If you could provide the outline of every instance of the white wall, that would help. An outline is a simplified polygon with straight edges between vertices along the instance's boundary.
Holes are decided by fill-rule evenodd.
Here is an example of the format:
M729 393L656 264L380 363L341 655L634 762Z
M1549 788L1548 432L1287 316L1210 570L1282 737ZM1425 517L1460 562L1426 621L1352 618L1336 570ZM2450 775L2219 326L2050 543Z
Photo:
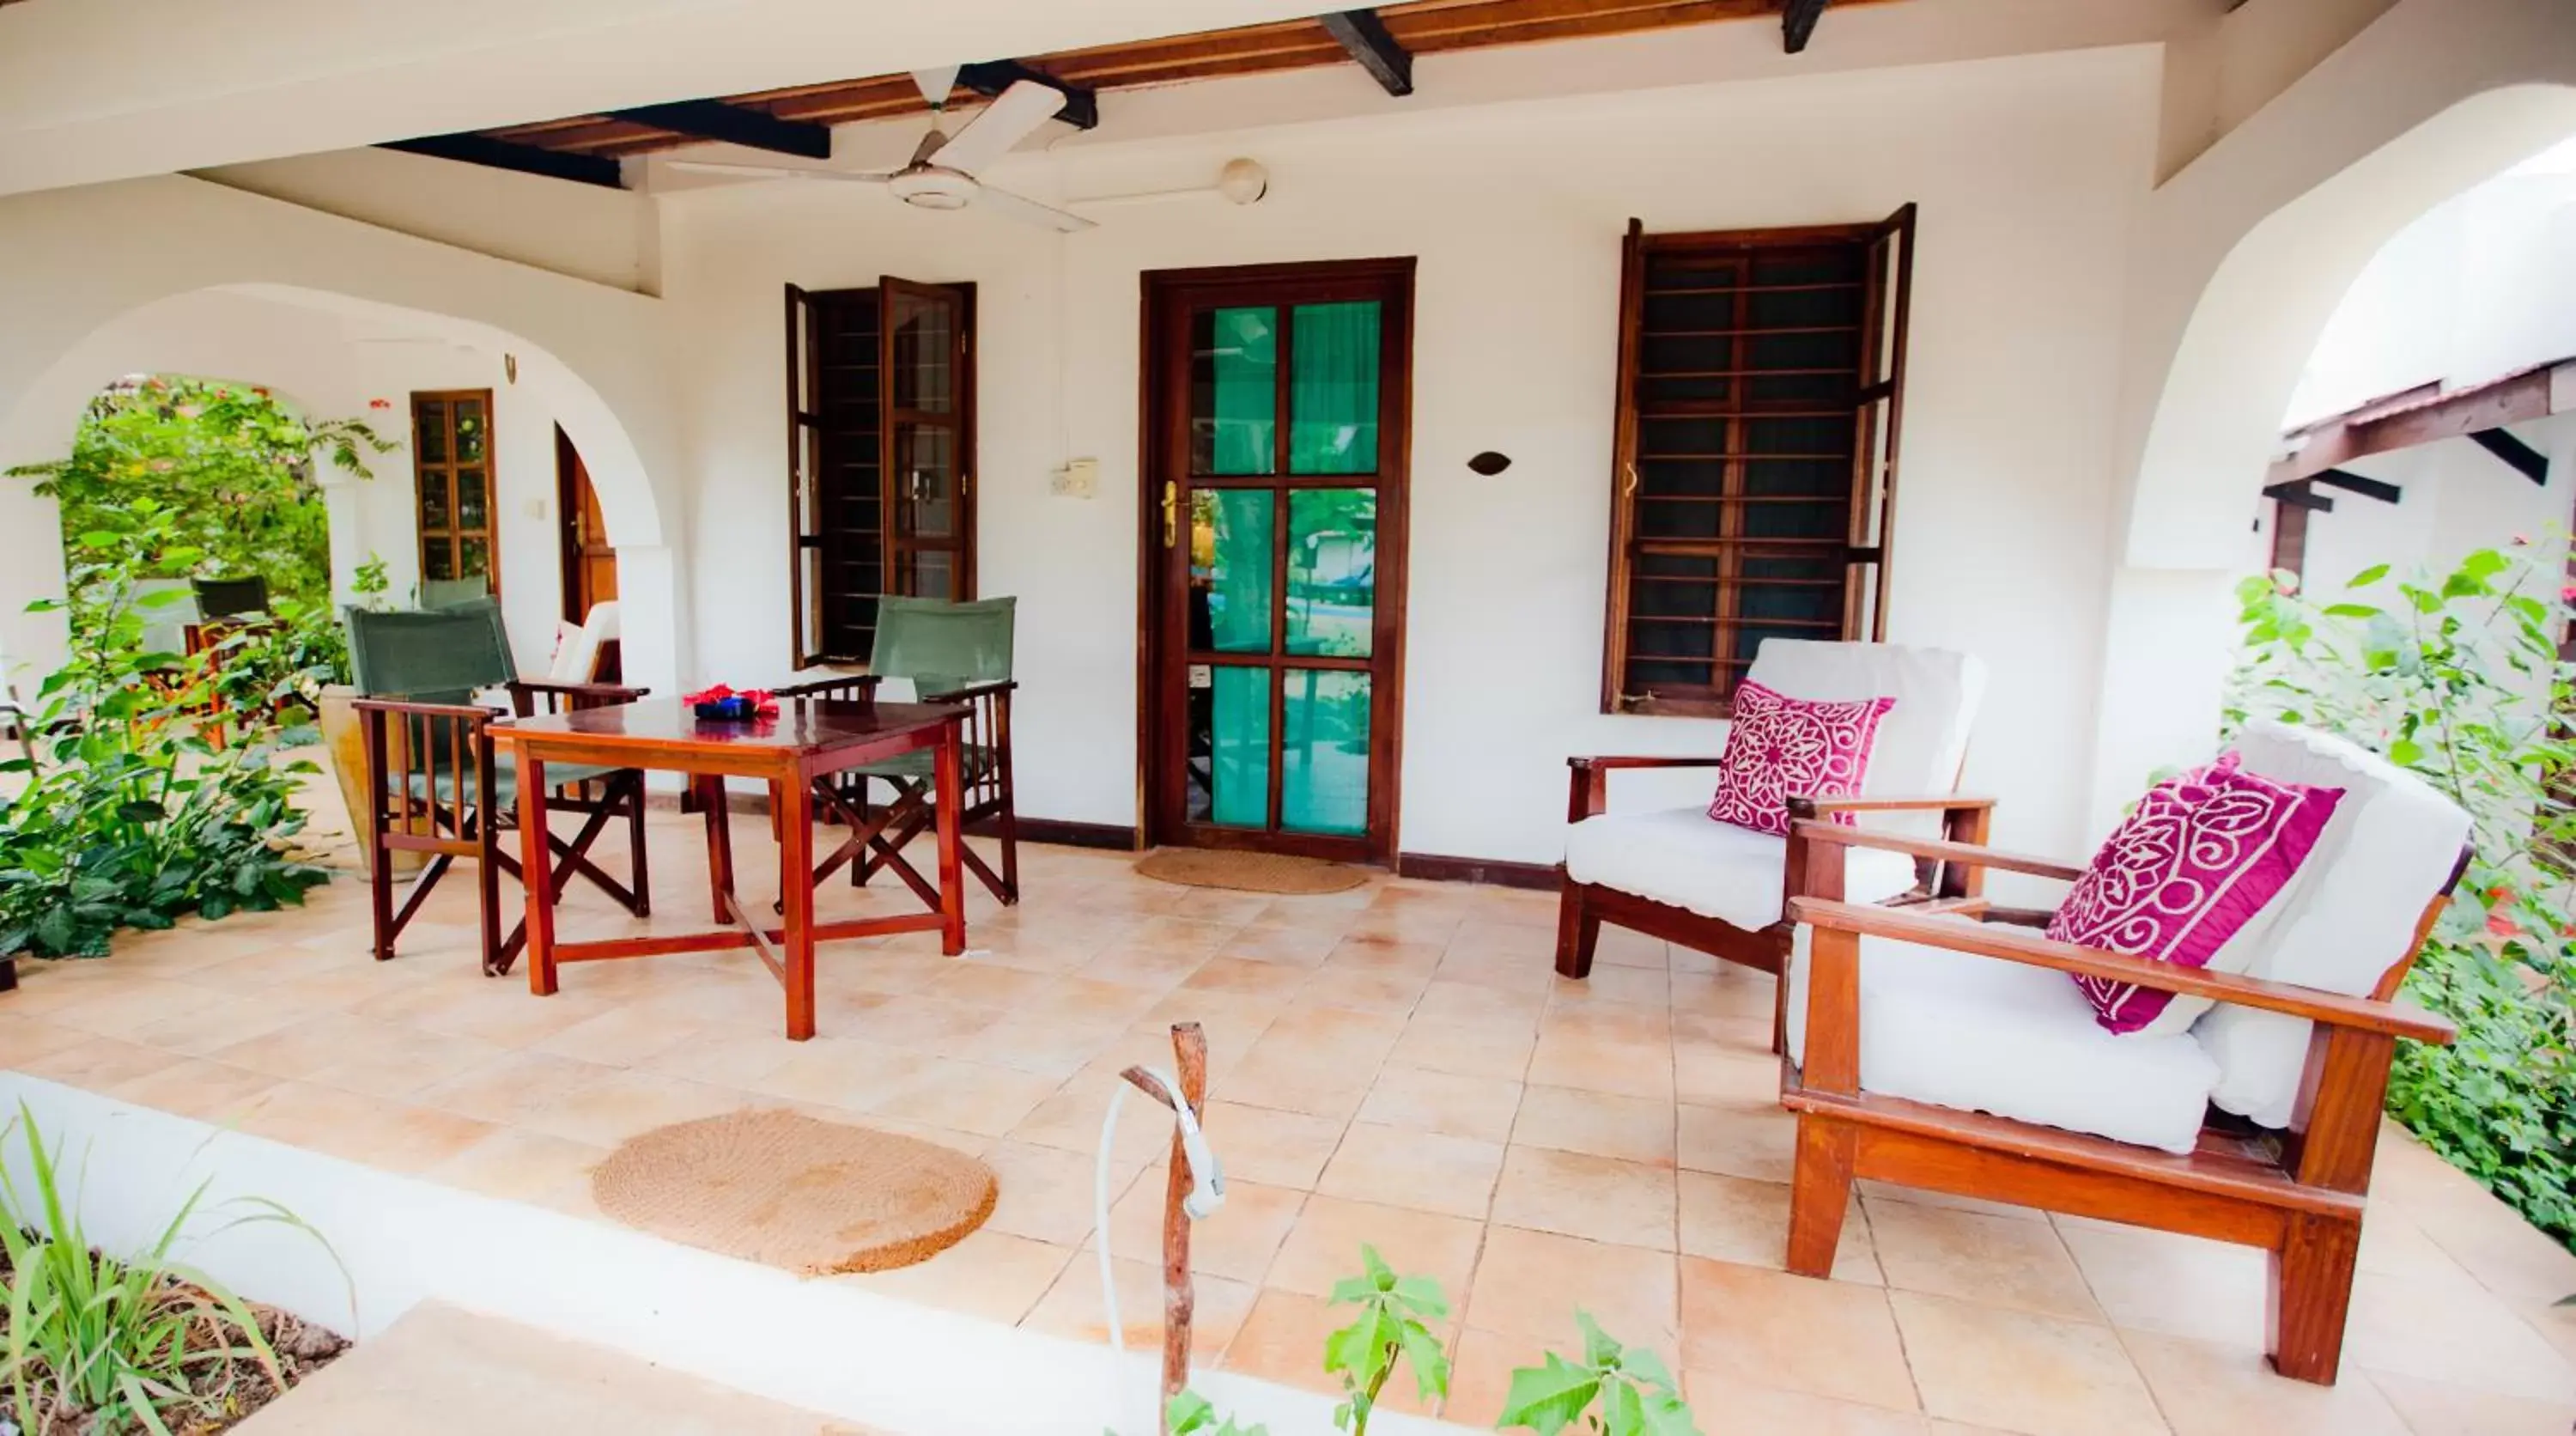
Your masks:
M1272 168L1272 196L1248 209L1205 198L1104 211L1101 228L1062 240L985 216L911 213L860 187L752 185L666 197L664 282L692 401L685 434L703 678L774 678L788 665L779 285L866 286L882 274L979 284L981 586L1022 597L1019 765L1025 811L1054 818L1134 823L1138 272L1144 269L1399 254L1419 257L1402 848L1542 863L1560 855L1563 757L1586 751L1716 750L1718 725L1598 714L1619 235L1630 214L1661 231L1864 220L1919 201L1921 225L1891 636L1979 652L1996 670L1969 782L2005 794L2003 831L2014 842L2056 847L2074 836L2077 802L2063 776L2083 767L2101 593L2090 539L2105 528L2125 232L2153 160L2155 56L2131 49L1523 104L1013 157L990 177L1030 192L1093 195L1201 182L1234 153ZM1097 500L1050 496L1047 470L1075 455L1102 461ZM1472 476L1463 459L1491 447L1516 460L1499 478Z

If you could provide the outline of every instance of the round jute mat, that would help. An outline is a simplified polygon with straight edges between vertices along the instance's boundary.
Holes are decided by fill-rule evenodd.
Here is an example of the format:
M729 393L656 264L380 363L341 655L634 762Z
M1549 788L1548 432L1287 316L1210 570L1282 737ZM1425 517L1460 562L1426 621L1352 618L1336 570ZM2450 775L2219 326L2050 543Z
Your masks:
M1149 854L1134 865L1140 875L1180 885L1291 895L1323 894L1356 888L1368 879L1365 871L1343 864L1295 856L1210 849L1162 848Z
M923 1261L975 1231L992 1212L998 1194L995 1173L979 1160L928 1142L778 1111L734 1113L663 1127L629 1140L593 1171L593 1196L601 1211L618 1221L684 1244L810 1275L887 1270Z

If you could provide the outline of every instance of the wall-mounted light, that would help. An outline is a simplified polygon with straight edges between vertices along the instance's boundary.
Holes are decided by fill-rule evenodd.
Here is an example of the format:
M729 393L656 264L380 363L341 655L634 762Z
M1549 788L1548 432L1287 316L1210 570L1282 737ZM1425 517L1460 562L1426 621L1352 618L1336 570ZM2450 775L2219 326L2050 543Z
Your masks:
M1500 474L1509 467L1512 461L1507 455L1488 450L1478 453L1466 461L1468 467L1478 475L1489 477Z
M1221 195L1234 204L1249 205L1260 201L1266 194L1268 179L1266 168L1257 161L1240 157L1228 161L1221 169L1216 187Z

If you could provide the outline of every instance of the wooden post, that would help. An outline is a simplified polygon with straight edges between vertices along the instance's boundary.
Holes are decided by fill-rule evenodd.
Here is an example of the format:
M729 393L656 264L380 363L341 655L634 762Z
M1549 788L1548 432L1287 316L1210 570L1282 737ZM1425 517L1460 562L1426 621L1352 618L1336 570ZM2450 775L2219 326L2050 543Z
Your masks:
M1193 1188L1194 1178L1176 1120L1171 1145L1164 1232L1165 1311L1162 1403L1157 1420L1158 1429L1168 1434L1169 1402L1188 1385L1195 1298L1190 1265L1191 1223L1182 1201ZM1202 1027L1196 1022L1177 1023L1171 1028L1180 1101L1185 1103L1194 1119L1202 1117L1206 1083L1206 1044Z

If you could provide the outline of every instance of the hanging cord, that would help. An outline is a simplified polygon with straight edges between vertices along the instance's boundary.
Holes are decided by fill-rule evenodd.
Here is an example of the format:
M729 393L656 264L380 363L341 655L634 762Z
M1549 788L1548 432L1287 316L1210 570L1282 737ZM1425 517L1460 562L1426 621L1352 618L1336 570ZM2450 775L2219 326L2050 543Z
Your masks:
M1110 1218L1111 1196L1110 1175L1113 1141L1121 1105L1131 1085L1172 1109L1192 1178L1191 1191L1183 1198L1182 1211L1192 1221L1203 1220L1222 1208L1226 1184L1223 1171L1182 1094L1180 1082L1167 1070L1137 1066L1126 1068L1114 1089L1105 1114L1095 1167L1095 1222L1105 1317L1113 1356L1113 1383L1124 1364L1125 1350L1111 1247ZM1159 1419L1145 1429L1159 1429Z

